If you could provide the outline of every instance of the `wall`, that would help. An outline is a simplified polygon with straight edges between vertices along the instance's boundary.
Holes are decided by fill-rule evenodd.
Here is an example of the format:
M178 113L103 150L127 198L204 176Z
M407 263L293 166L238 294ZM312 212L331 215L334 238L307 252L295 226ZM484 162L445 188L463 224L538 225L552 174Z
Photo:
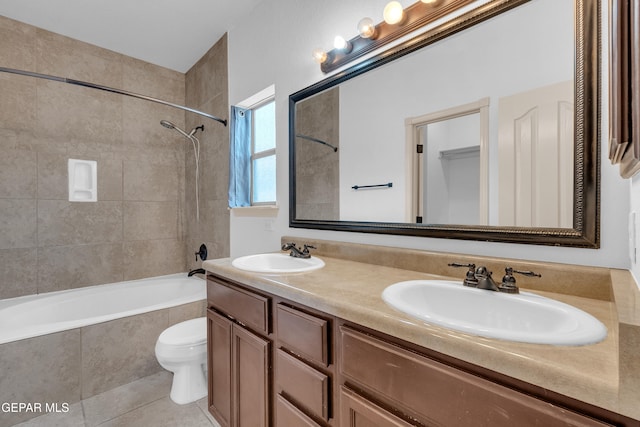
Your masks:
M10 297L185 271L185 252L183 240L185 144L184 137L159 125L161 119L169 120L181 127L185 127L185 116L182 111L141 100L61 83L2 73L0 77L0 236L0 299ZM3 66L93 82L183 104L185 99L185 83L183 74L156 66L4 18L0 16L0 56ZM67 158L96 160L98 164L98 203L69 203L67 191Z
M205 129L197 132L196 137L200 140L199 191L200 219L197 221L195 197L195 162L191 143L184 138L182 142L186 147L185 158L185 248L186 264L189 270L201 267L201 259L196 260L194 253L198 251L201 244L207 244L209 259L225 257L229 256L229 224L228 197L227 193L229 168L229 129L221 124L194 114L187 114L186 123L187 132L197 126L204 125ZM228 118L227 38L225 34L185 75L186 95L186 105L221 118Z
M325 77L311 58L311 51L317 47L330 48L334 35L342 33L348 38L354 36L356 23L364 16L370 16L377 22L382 19L381 14L386 0L356 0L345 2L334 0L319 2L308 0L263 0L241 24L229 33L229 101L233 104L272 84L276 85L277 139L278 169L277 184L279 211L275 217L241 216L231 213L231 256L238 256L243 254L278 250L280 235L291 235L305 237L421 249L579 264L628 268L627 245L627 215L629 211L629 185L619 177L617 169L607 163L608 106L607 97L607 6L603 1L601 18L603 23L602 42L602 110L601 147L602 153L601 190L601 248L598 250L424 238L298 229L288 228L288 95L321 80ZM409 5L411 1L402 1L403 6ZM503 33L495 37L506 37Z

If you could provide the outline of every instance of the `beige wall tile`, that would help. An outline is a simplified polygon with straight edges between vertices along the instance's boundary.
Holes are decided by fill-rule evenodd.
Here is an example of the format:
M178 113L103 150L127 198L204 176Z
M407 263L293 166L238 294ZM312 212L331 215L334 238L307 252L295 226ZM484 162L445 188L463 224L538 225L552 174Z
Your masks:
M38 246L45 246L75 245L82 244L117 242L122 240L122 202L110 201L82 203L78 202L70 202L63 200L38 200Z
M183 151L190 141L181 135L177 131L165 128L160 124L160 120L167 120L184 130L184 111L159 104L132 98L122 98L123 112L122 124L123 128L123 140L127 150L148 150L155 149L178 150Z
M133 58L126 57L122 59L123 67L123 89L131 92L143 94L169 102L183 104L185 97L185 75L176 71L161 67Z
M35 198L36 190L36 152L17 150L4 150L0 159L0 198Z
M169 326L188 320L200 317L206 316L206 299L201 301L185 304L178 306L169 308Z
M37 123L39 134L57 137L62 137L72 140L87 142L99 142L111 144L116 149L121 146L122 136L122 100L120 95L105 93L86 88L70 86L55 82L43 81L38 81Z
M0 371L2 375L0 379L0 402L42 402L61 402L74 403L80 401L80 372L78 368L81 364L80 356L80 329L74 329L69 331L61 332L0 345ZM0 426L6 427L33 417L33 413L3 413L0 417Z
M161 367L157 362L155 355L155 344L159 335L168 325L168 310L160 310L115 320L82 328L82 397L87 398L121 385L126 384L138 379L161 371Z
M174 201L178 200L179 185L179 179L177 171L177 166L175 162L156 162L141 159L137 160L125 160L123 170L123 190L124 200L135 201Z
M47 247L38 249L38 264L37 268L38 278L38 292L40 293L122 281L122 269L123 251L121 243L100 245L83 245Z
M0 56L4 67L35 71L36 57L36 28L8 18L0 15L0 40L4 40L0 45Z
M37 29L37 72L84 81L118 88L122 88L122 68L121 55L102 48L41 29Z
M36 83L31 79L27 77L5 74L0 75L0 108L0 128L24 130L32 128L36 120Z
M184 242L181 240L175 240L164 239L160 240L152 240L124 242L124 280L131 280L148 277L177 273L185 271L184 252Z
M0 251L0 299L10 298L37 293L37 276L34 266L37 260L37 249L4 249Z
M0 199L0 249L32 248L36 246L37 221L36 206L36 201L32 199Z
M163 239L178 239L178 203L174 201L167 202L124 202L124 241Z

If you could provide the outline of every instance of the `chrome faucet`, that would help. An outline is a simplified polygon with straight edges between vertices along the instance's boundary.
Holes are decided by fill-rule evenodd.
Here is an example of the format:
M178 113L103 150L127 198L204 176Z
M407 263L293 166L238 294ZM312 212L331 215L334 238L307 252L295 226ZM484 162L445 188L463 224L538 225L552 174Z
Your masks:
M481 266L476 269L476 265L472 263L471 264L449 263L448 265L452 267L462 267L469 268L463 281L464 286L474 287L482 289L507 293L515 294L519 293L519 289L516 285L516 280L512 273L522 274L533 277L541 277L540 274L529 271L524 271L516 270L511 267L505 267L505 275L502 279L502 282L499 286L492 277L492 272L488 270L486 266Z
M316 247L309 245L304 244L302 250L296 247L296 243L286 243L280 248L284 251L290 250L290 256L298 258L302 258L307 259L311 257L309 249L316 249Z

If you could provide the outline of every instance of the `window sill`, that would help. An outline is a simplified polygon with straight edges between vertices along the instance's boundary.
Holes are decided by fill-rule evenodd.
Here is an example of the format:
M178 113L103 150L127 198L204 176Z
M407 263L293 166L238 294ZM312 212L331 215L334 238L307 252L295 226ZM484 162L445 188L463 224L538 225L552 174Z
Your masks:
M228 208L234 216L252 217L273 217L277 216L279 209L278 205L259 205L257 206L240 207Z

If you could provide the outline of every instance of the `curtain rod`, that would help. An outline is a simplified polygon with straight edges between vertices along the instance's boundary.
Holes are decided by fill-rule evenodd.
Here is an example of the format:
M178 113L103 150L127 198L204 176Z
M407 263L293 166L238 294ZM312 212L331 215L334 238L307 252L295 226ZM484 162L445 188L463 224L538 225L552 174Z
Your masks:
M227 126L227 120L222 119L204 112L180 105L155 98L131 92L91 83L67 78L27 71L3 67L0 67L0 72L3 72L44 79L95 89L128 96L153 102L176 108L203 116L221 123L225 126Z

